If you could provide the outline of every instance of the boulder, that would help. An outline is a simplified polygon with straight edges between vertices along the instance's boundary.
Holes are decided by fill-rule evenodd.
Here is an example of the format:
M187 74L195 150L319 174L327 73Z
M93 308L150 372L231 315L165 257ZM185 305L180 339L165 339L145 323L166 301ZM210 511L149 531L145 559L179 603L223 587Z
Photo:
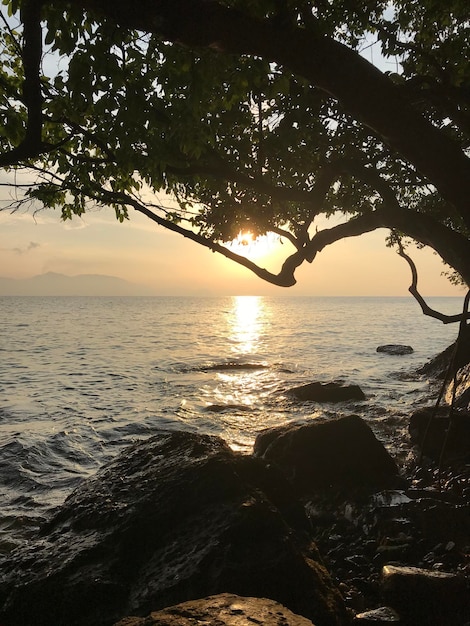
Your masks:
M263 626L313 626L313 621L295 614L273 600L262 598L242 597L230 594L221 594L206 598L183 603L155 612L144 618L134 617L128 617L118 622L114 626L193 626L197 624L224 626L243 626L247 624L259 624Z
M394 344L389 344L383 345L377 347L376 352L383 353L391 355L404 355L413 353L414 351L412 347L408 345Z
M260 460L233 452L220 438L184 432L164 432L130 447L92 477L79 486L35 539L12 552L0 565L0 625L7 626L33 625L107 626L127 615L146 615L153 611L182 602L225 592L276 600L293 611L313 620L317 626L337 626L344 623L345 609L340 595L319 559L315 546L309 543L305 534L290 527L280 509L292 516L295 506L280 477L272 474Z
M382 572L382 592L385 599L398 613L402 619L403 624L410 626L421 624L428 626L461 626L466 620L470 614L469 591L465 578L454 574L438 571L406 566L384 565Z
M337 383L327 383L314 382L289 389L286 393L302 401L329 402L339 402L351 400L365 400L365 396L359 386L355 385L344 386Z
M454 410L449 418L450 408L443 406L436 411L434 407L424 407L414 412L410 417L409 428L410 439L413 444L418 446L424 455L436 461L442 460L448 462L459 459L464 459L470 456L470 411L462 410Z
M308 494L317 489L333 488L387 488L402 485L396 463L377 439L366 422L355 414L343 417L331 419L316 419L306 424L292 423L262 431L256 439L254 447L255 455L278 467L302 494Z

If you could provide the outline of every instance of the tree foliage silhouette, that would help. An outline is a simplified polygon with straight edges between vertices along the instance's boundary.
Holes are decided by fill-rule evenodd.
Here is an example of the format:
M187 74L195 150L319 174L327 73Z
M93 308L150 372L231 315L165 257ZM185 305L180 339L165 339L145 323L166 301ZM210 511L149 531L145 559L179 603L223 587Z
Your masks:
M470 286L470 104L470 11L467 1L397 0L392 3L376 0L146 0L138 2L94 0L3 0L2 57L0 76L0 166L29 172L26 184L11 206L31 201L36 206L57 207L65 219L82 213L91 205L114 207L118 219L124 222L133 208L157 223L239 262L267 281L282 286L294 285L297 267L340 239L387 227L392 234L388 242L403 251L407 238L433 249L452 270L454 279ZM242 230L257 236L271 231L287 243L286 259L278 272L270 272L224 246ZM318 217L336 215L342 219L332 227L318 229ZM165 192L177 200L168 207L157 201L157 193Z

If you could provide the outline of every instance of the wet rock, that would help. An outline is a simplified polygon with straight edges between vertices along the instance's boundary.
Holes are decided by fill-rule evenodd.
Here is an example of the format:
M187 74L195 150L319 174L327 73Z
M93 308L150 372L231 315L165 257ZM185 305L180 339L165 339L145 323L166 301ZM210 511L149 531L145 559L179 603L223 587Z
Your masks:
M436 461L449 461L470 457L470 411L454 410L449 418L449 407L439 407L437 411L432 407L424 407L414 412L411 416L409 424L410 441L419 447L424 455Z
M448 346L445 350L434 357L432 359L416 370L416 374L427 376L441 380L445 378L450 364L455 351L455 342L452 345Z
M389 565L384 565L382 572L382 589L385 600L398 612L404 623L408 625L425 624L429 626L442 626L461 625L470 614L469 591L466 581L463 577L448 573L420 568Z
M423 499L417 502L414 511L410 511L421 530L423 535L432 541L443 541L458 540L460 545L469 540L470 531L470 503L457 504Z
M470 412L470 364L467 365L459 369L456 373L456 389L454 406ZM445 398L446 402L451 405L454 388L453 380L448 386L446 391Z
M299 400L304 401L327 402L339 402L351 400L365 400L365 396L359 386L355 385L344 386L337 383L327 383L313 382L301 386L295 387L287 391L287 394L294 397Z
M376 551L376 555L374 559L375 562L383 563L391 561L391 560L399 562L406 562L410 549L410 544L398 544L392 541L388 538L385 538L386 543L385 543L377 547Z
M468 322L459 339L458 348L455 342L449 346L447 348L417 370L417 374L426 375L435 378L444 379L448 373L450 379L456 372L468 365L470 360L470 325Z
M377 347L376 351L380 353L385 353L391 355L404 355L413 353L414 351L412 347L408 345L394 344L388 344L382 345Z
M353 623L364 626L373 625L378 626L381 624L387 625L388 624L393 624L397 625L401 623L399 615L391 607L382 607L364 612L356 615Z
M290 514L295 508L289 493L278 476L273 480L262 461L235 453L218 437L167 431L130 447L90 479L84 481L67 500L37 538L13 552L0 565L0 623L5 626L66 624L70 626L107 626L127 615L146 615L153 611L185 601L229 591L244 596L269 597L320 625L337 626L343 622L345 610L339 593L319 560L315 546L301 533L288 526L276 503Z
M215 596L183 603L155 612L144 618L134 617L128 617L118 622L114 626L194 626L194 624L201 624L223 626L244 626L248 624L259 624L265 626L313 626L313 621L295 614L278 603L269 599L259 598L242 597L230 594L221 594Z
M352 415L334 419L316 419L307 424L288 424L262 431L256 439L254 447L255 454L280 468L301 493L306 494L318 488L338 487L351 488L384 488L396 486L401 483L396 464L384 447L376 438L369 426L359 416Z

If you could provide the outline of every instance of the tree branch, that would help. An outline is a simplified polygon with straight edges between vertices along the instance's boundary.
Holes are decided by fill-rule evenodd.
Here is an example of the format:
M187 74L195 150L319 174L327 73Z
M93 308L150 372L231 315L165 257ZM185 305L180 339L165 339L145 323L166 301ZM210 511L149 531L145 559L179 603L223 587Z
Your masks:
M132 206L136 211L145 215L153 221L169 230L177 233L213 251L219 253L225 257L248 269L260 278L272 284L283 287L289 287L294 285L296 281L289 265L284 264L280 272L275 274L259 266L242 255L235 253L224 246L215 242L208 238L204 237L169 220L160 217L140 202L127 196L126 203Z
M312 263L318 252L322 251L326 246L345 238L358 236L377 229L383 226L383 218L379 211L374 211L352 218L348 221L335 226L329 229L325 229L318 231L302 249L304 257L307 262Z
M413 296L419 304L422 310L423 314L432 317L441 321L445 324L460 322L464 320L470 319L470 315L468 312L454 315L447 315L433 309L429 306L419 292L417 287L418 275L416 267L412 259L405 252L401 241L397 241L398 249L397 254L406 260L410 268L412 276L412 283L408 290Z
M340 163L341 167L376 190L383 199L382 207L371 213L364 214L365 222L369 219L375 223L375 228L383 227L402 231L417 241L435 250L446 263L458 271L466 283L470 285L470 270L467 261L470 256L470 239L446 226L427 214L404 209L400 206L393 189L380 175L374 168L366 167L358 161L345 161Z
M96 191L87 190L87 196L101 204L129 206L165 228L197 243L213 251L219 253L227 258L248 269L260 278L272 284L283 287L293 286L296 282L292 269L292 265L298 266L304 259L302 254L296 253L288 258L277 275L259 266L255 263L207 237L203 236L168 219L162 218L139 200L125 193L112 192L96 185ZM300 261L294 265L293 258ZM71 192L80 190L69 188Z

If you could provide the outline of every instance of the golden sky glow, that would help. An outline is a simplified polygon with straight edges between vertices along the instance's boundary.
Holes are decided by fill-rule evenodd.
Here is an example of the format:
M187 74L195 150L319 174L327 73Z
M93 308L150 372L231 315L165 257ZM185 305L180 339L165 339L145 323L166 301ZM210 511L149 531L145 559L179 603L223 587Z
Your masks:
M304 264L297 272L298 285L285 289L267 284L247 270L197 244L163 229L141 215L131 213L131 219L123 224L117 222L112 211L101 210L65 223L60 221L58 212L44 211L36 214L0 212L0 277L25 278L48 272L56 272L69 275L86 274L103 274L117 276L137 284L157 295L406 295L410 279L408 266L394 251L386 248L384 243L387 231L383 230L360 237L347 239L327 248L319 254L312 264ZM463 295L463 290L452 286L441 275L443 267L437 256L427 249L412 253L419 270L419 287L424 295ZM237 252L247 255L261 266L278 271L287 252L293 250L288 243L280 244L277 236L272 235L253 242L248 236L244 243L234 243Z

